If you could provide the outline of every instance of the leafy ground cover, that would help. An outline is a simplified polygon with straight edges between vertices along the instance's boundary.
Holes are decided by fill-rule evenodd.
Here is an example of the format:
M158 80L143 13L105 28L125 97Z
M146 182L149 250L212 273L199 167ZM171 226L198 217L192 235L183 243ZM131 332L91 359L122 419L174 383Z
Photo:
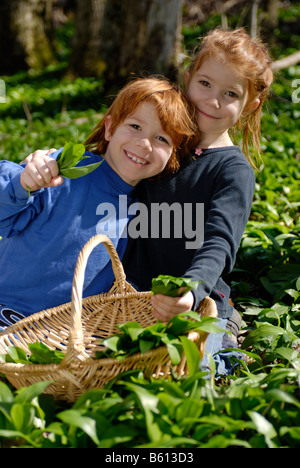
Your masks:
M273 95L262 119L262 163L256 174L256 190L251 216L242 240L234 270L228 279L232 286L233 300L244 319L240 341L245 357L239 364L230 378L215 379L205 378L196 366L191 365L187 378L178 378L173 374L168 381L146 380L141 372L125 374L102 390L88 392L73 405L57 404L49 397L42 394L45 384L37 384L15 392L4 379L0 384L0 443L2 447L18 446L39 447L115 447L193 447L300 448L300 400L299 396L300 372L300 282L299 187L300 132L299 128L300 104L291 100L293 91L292 82L300 73L300 67L293 67L280 73L273 87ZM51 67L42 73L32 72L5 78L7 94L6 104L0 104L0 148L1 158L19 162L36 148L62 147L66 141L83 142L103 111L104 99L101 82L92 78L78 79L71 83L63 78L63 68Z

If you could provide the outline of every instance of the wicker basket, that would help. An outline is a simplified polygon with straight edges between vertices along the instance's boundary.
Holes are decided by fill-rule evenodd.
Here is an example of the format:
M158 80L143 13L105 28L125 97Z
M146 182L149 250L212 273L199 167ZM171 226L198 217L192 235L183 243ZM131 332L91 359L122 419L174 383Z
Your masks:
M120 361L115 358L92 359L96 351L102 350L101 340L117 332L117 324L135 320L144 327L154 324L157 320L152 311L151 302L151 292L137 292L126 280L122 264L112 243L106 236L98 235L90 239L79 254L74 274L71 303L66 304L34 314L9 327L0 334L0 353L5 353L8 346L19 346L28 354L28 344L40 341L52 349L57 349L67 353L60 364L26 364L0 363L0 370L16 389L41 381L51 381L45 392L54 395L55 399L73 402L83 393L92 388L100 388L121 372L137 368L144 369L154 376L167 375L170 369L169 355L165 346L149 351L145 354L137 353ZM82 299L84 276L88 258L94 248L100 243L104 244L110 256L115 277L114 283L109 292ZM200 305L199 312L202 316L217 316L215 302L207 297ZM199 333L191 332L188 337L198 344L201 356L203 354L208 333ZM186 371L185 356L175 370L182 376Z

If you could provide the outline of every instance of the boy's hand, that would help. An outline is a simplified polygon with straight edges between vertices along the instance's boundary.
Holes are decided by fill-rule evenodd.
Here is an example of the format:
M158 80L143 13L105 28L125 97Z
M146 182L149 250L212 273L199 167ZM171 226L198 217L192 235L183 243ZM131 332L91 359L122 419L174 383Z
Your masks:
M52 149L47 151L38 150L28 156L22 163L27 163L21 175L20 182L24 189L28 191L34 191L38 190L43 187L51 187L61 185L63 182L63 177L59 175L59 169L57 163L54 159L47 156L56 150Z
M159 294L154 295L151 299L154 313L157 317L157 318L163 322L167 322L174 316L180 313L185 312L191 311L193 307L194 301L194 296L190 290L188 293L181 297L172 297Z

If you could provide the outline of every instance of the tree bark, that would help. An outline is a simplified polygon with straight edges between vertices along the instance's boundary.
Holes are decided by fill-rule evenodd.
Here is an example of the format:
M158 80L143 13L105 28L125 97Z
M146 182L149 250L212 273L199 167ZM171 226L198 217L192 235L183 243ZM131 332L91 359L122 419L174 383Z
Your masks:
M52 6L52 0L1 0L0 7L0 42L1 46L0 53L0 74L11 74L23 69L32 68L41 68L53 62L55 57L53 48L46 31L49 30L49 24L46 20L46 14Z
M176 80L179 64L181 41L181 14L182 0L138 0L78 0L76 14L73 52L70 63L70 71L75 75L90 75L102 77L112 84L124 82L129 76L145 74L162 74Z

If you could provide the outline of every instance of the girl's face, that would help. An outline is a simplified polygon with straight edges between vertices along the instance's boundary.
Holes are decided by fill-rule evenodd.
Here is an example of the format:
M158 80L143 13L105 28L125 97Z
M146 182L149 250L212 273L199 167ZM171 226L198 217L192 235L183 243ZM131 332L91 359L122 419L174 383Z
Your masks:
M234 127L242 113L248 97L247 86L247 80L239 75L234 68L226 65L213 58L205 60L190 81L188 87L188 96L197 109L197 117L199 129L202 132L201 147L216 147L232 145L228 132L230 128ZM187 81L189 77L187 74Z
M154 176L162 172L172 154L173 148L173 143L171 137L163 130L155 105L147 101L140 104L133 113L126 117L124 121L118 126L113 134L111 132L111 116L107 116L105 124L105 138L109 143L105 154L105 158L109 164L122 179L130 185L135 186L140 180Z

